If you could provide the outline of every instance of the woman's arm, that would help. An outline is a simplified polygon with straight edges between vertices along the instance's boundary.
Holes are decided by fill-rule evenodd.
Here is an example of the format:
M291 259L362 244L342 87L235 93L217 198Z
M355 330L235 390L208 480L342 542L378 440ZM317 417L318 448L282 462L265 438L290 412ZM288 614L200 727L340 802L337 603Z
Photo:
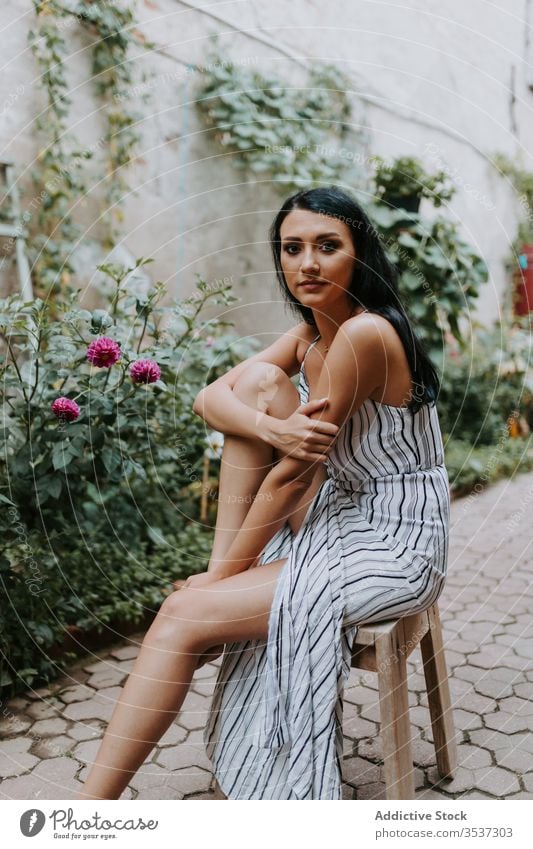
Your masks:
M325 437L331 439L336 435L336 428L324 422L311 420L310 414L323 408L328 399L317 399L300 406L287 419L280 419L246 404L237 397L233 390L236 381L249 364L255 361L271 363L282 369L288 376L292 376L301 366L297 355L298 342L309 337L309 326L302 322L265 350L244 361L198 393L193 405L193 411L206 421L211 427L229 435L259 438L281 453L313 461L325 451Z
M200 391L193 404L193 411L203 419L211 428L229 434L247 437L261 438L270 443L270 432L278 420L266 414L258 415L258 412L238 399L233 392L233 388L241 373L251 364L258 361L269 362L282 368L290 378L297 373L300 365L297 356L298 343L309 333L308 326L303 322L284 334L266 349L246 359Z
M339 329L325 359L316 389L313 394L317 397L328 395L330 402L324 411L314 414L341 428L346 421L372 392L383 383L386 372L386 352L384 342L372 319L361 319L357 317L344 323ZM213 574L220 578L224 578L249 568L275 533L285 523L291 510L312 482L319 462L288 457L284 457L266 476L223 562L215 566Z

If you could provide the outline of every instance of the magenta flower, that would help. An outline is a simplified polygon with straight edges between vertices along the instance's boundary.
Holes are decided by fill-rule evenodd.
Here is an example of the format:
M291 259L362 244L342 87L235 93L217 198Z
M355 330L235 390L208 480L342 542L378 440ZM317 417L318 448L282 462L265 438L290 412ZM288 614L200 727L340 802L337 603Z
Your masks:
M134 362L130 367L129 372L133 382L136 383L145 383L143 384L153 383L160 379L161 375L161 369L155 361L148 359L141 359Z
M66 421L74 421L80 416L80 408L76 402L66 397L60 397L55 399L51 406L54 415L59 419Z
M121 350L119 344L107 337L101 337L91 342L87 350L87 359L94 365L98 367L111 367L121 358Z

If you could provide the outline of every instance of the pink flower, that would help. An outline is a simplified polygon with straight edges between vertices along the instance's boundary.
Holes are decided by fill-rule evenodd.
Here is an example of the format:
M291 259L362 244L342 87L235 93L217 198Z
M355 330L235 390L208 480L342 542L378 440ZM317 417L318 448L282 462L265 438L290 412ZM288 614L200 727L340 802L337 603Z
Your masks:
M87 352L87 359L94 365L98 367L110 367L116 363L121 357L121 350L119 344L107 337L101 337L90 343Z
M54 415L59 419L66 421L74 421L80 416L80 408L76 402L66 397L60 397L55 399L51 406Z
M206 345L207 347L211 347L214 345L215 341L215 337L211 335L210 335L206 337Z
M153 383L160 379L161 375L161 369L155 361L148 359L140 359L131 364L129 371L130 375L134 383Z

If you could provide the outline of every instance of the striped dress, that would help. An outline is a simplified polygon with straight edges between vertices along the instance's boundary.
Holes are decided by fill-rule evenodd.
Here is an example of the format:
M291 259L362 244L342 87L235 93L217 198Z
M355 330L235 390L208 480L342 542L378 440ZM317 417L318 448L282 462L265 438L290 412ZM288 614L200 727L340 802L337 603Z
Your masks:
M277 582L270 617L267 643L257 640L226 644L204 735L206 751L222 791L229 799L336 800L341 798L342 719L344 686L351 668L351 652L359 624L383 620L425 610L438 599L446 578L450 501L437 406L424 404L417 412L367 399L341 429L326 462L328 477L318 490L296 535L286 522L265 546L257 568L279 558L288 558ZM310 397L303 359L298 390L302 404Z

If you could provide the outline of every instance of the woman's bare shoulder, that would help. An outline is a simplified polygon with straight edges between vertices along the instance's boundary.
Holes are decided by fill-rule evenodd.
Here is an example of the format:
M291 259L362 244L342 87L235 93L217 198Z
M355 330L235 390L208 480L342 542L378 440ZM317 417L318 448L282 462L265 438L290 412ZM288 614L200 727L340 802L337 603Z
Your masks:
M349 335L354 334L356 339L358 335L362 335L368 338L375 337L380 339L382 343L394 344L398 342L399 338L396 330L391 322L385 317L375 313L368 311L349 318L343 323L342 327L347 331Z

